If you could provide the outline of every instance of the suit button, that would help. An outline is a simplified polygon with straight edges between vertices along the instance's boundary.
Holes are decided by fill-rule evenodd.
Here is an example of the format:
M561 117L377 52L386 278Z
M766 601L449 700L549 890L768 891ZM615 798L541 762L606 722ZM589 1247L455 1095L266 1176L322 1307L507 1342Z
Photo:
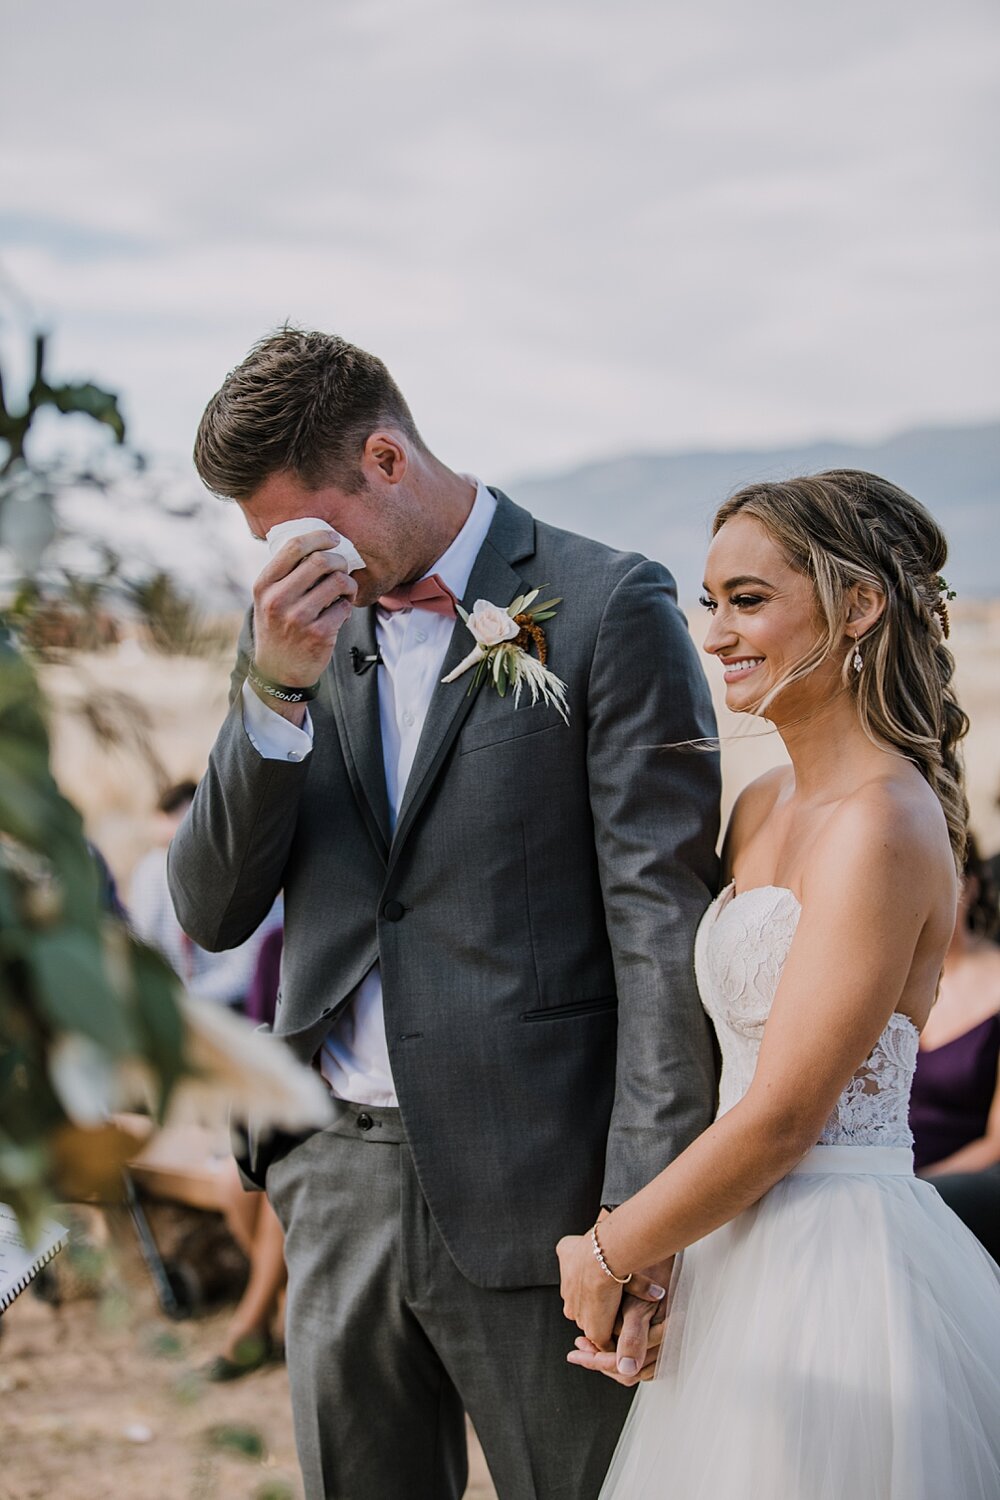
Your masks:
M391 899L386 901L382 909L382 913L386 920L394 922L398 922L404 914L405 909L399 901Z
M357 1127L361 1130L366 1132L373 1127L374 1122L370 1114L363 1112L357 1116Z

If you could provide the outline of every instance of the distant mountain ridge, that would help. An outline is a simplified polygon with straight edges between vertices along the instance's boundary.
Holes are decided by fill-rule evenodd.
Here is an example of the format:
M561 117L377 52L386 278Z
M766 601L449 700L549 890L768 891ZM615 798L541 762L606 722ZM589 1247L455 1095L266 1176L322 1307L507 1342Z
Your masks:
M510 483L510 495L545 521L592 536L619 548L637 550L662 560L676 576L681 597L688 602L698 592L712 513L722 500L748 482L844 467L862 468L882 474L923 502L940 522L949 540L948 582L963 597L997 597L1000 593L1000 422L960 426L927 426L905 431L871 445L830 440L775 449L636 454L591 463L551 475L525 477Z

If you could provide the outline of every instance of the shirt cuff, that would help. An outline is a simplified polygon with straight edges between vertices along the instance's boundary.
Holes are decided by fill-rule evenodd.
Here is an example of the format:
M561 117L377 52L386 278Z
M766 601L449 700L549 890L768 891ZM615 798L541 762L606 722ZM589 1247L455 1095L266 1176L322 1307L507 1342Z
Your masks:
M313 724L307 707L304 725L300 728L266 705L253 689L248 681L244 681L242 692L242 712L244 729L252 745L262 758L299 762L307 757L313 747Z

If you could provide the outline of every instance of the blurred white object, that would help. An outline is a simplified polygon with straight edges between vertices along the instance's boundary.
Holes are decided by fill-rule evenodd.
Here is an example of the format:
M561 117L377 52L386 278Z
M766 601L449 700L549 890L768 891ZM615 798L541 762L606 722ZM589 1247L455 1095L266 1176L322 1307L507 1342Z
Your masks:
M282 1041L254 1028L251 1023L214 1003L185 995L182 1004L188 1029L186 1058L195 1075L180 1078L171 1096L166 1123L175 1124L197 1123L208 1128L228 1123L229 1112L241 1120L253 1115L255 1126L276 1125L290 1132L325 1126L334 1117L328 1088L316 1071L298 1061Z
M0 487L0 546L12 554L22 575L29 578L37 571L43 555L57 533L52 497L33 473L20 461L13 466Z
M302 517L277 524L268 530L266 537L271 557L292 537L303 535L311 531L324 530L339 538L336 548L337 553L344 557L349 574L365 567L365 563L357 549L351 541L338 532L324 520L313 517Z
M231 1115L243 1121L252 1113L256 1127L274 1125L292 1132L325 1126L333 1118L329 1090L316 1071L299 1063L281 1041L256 1030L248 1021L211 1001L200 1000L179 991L180 1002L186 1025L186 1059L191 1072L178 1080L170 1096L165 1124L225 1129ZM114 1112L141 1106L153 1111L156 1104L156 1079L139 1058L113 1059L90 1038L68 1032L58 1037L49 1052L49 1074L52 1085L69 1118L82 1127L94 1127Z
M145 1444L153 1439L153 1431L149 1426L143 1423L137 1422L126 1425L122 1430L122 1435L127 1441L137 1444Z

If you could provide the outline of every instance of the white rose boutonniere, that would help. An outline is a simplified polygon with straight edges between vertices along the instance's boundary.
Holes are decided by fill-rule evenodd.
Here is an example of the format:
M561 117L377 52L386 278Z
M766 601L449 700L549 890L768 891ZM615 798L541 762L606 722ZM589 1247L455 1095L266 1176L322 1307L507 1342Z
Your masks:
M500 695L505 697L508 686L512 688L516 708L525 682L530 690L532 705L540 700L555 707L567 724L569 711L566 701L566 684L546 667L548 651L542 623L553 617L562 598L537 602L541 588L518 597L505 609L482 599L477 600L471 614L457 605L458 613L476 640L476 646L442 682L451 683L472 668L477 667L469 692L488 674ZM537 659L529 654L532 644L538 652Z

